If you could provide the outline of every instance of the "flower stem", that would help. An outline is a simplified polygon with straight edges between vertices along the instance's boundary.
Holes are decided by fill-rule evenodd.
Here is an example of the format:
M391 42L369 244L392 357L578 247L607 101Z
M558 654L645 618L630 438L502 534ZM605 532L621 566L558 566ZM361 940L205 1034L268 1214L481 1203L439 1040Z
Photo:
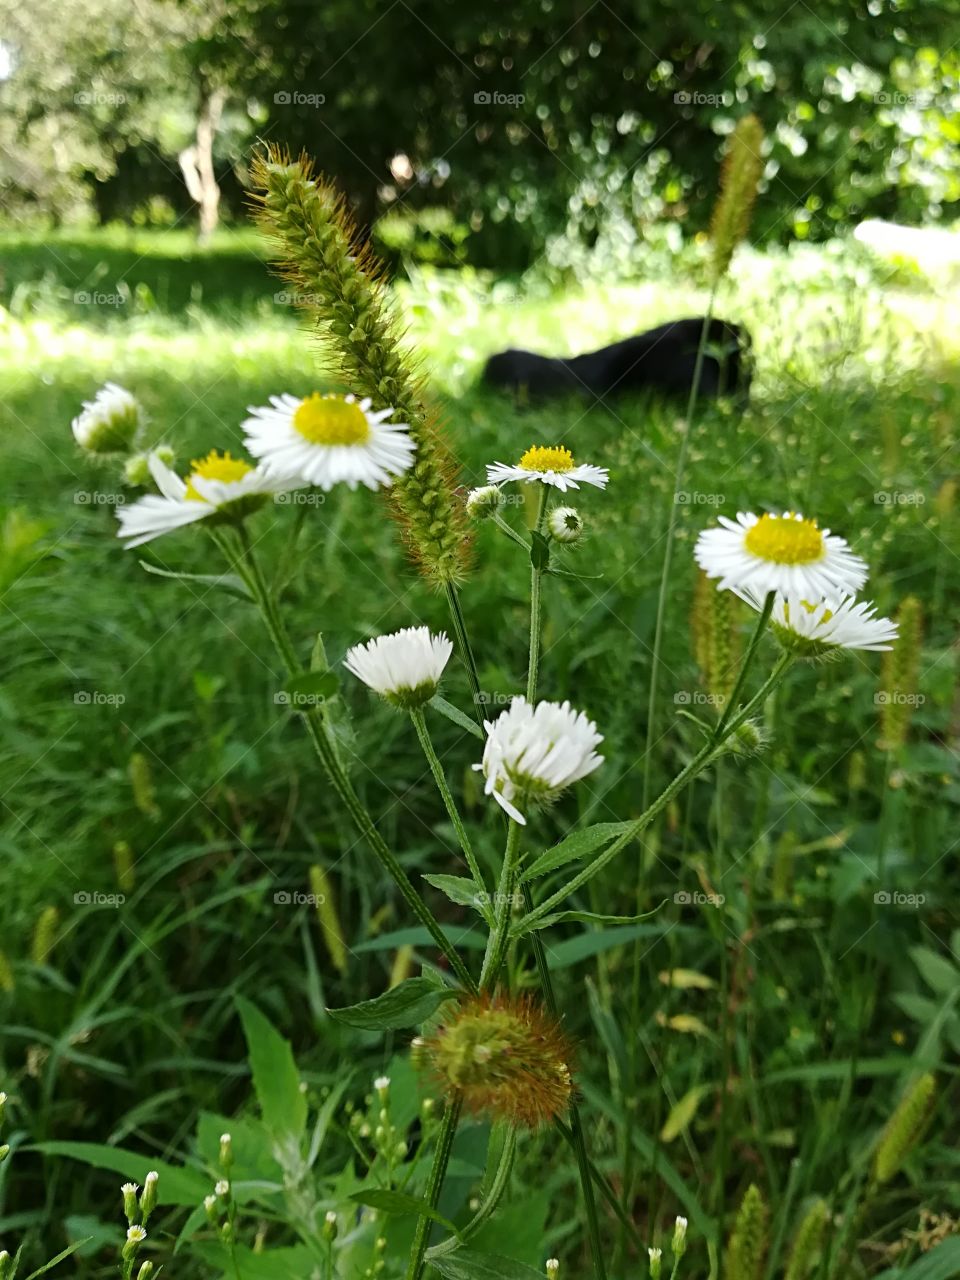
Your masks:
M415 889L401 865L378 832L371 816L358 797L339 760L321 711L312 705L304 714L309 737L336 792L360 834L365 838L384 869L394 882L407 904L447 959L460 982L470 991L476 991L476 984L456 950L447 938L439 923ZM236 557L224 538L217 539L232 560L261 612L266 628L289 675L295 675L299 669L296 654L270 588L265 579L245 528L241 525L239 532L241 551Z
M475 715L482 721L479 710L482 704L481 689L477 665L466 627L458 591L456 585L450 580L444 585L452 622L463 662L466 668L472 691Z
M426 1190L426 1201L431 1208L436 1208L446 1174L462 1106L462 1096L457 1092L449 1101L437 1135L436 1147ZM407 1280L420 1280L424 1269L426 1251L433 1220L419 1216L411 1250Z
M528 703L533 704L536 699L540 659L542 620L542 604L541 600L543 569L532 561L531 574L531 598L530 631L526 697ZM548 493L547 485L540 485L541 491L535 532L541 533L546 512Z
M423 710L418 707L410 711L410 716L416 730L420 743L448 815L452 823L475 884L480 893L486 893L486 886L468 835L445 777L442 764L437 755L430 736Z
M514 884L517 871L521 825L511 818L509 822L505 852L494 905L494 927L489 939L480 977L480 991L490 991L495 986L506 957L510 939L511 925L511 909L514 892Z
M767 594L760 616L743 661L733 690L721 715L714 737L715 742L719 740L731 717L735 712L741 694L745 685L747 675L762 636L765 630L771 614L776 593L770 590Z
M517 1145L517 1131L513 1126L507 1125L503 1145L496 1170L488 1192L472 1219L459 1233L459 1237L453 1236L428 1250L426 1256L428 1263L435 1257L442 1256L455 1250L479 1230L495 1211L505 1191L512 1167Z

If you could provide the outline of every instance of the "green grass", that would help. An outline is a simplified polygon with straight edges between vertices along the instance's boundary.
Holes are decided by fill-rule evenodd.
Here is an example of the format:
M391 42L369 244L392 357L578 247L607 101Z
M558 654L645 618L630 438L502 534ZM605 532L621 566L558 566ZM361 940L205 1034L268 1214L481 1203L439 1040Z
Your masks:
M282 680L249 607L225 594L149 577L114 538L116 479L74 450L69 421L107 377L132 389L147 407L153 439L170 442L183 463L212 447L238 447L245 406L317 385L315 355L250 236L226 236L202 253L181 236L117 232L0 239L0 418L5 446L0 558L2 593L2 949L12 972L0 995L3 1074L16 1146L51 1138L117 1142L166 1159L186 1150L198 1110L230 1115L248 1094L233 993L246 993L290 1036L309 1080L333 1080L347 1057L373 1075L395 1048L335 1026L323 1012L384 988L397 948L370 942L410 923L325 794L297 719L273 703ZM751 407L701 406L693 432L671 593L653 781L665 781L695 750L695 736L676 708L700 689L689 637L693 538L719 509L796 506L844 534L871 565L870 591L884 613L914 593L927 616L917 708L908 746L891 760L878 743L879 660L868 656L796 674L769 712L774 746L757 764L725 768L720 789L697 785L642 850L629 850L578 904L607 914L666 907L626 935L566 925L548 935L562 1001L577 1039L591 1145L616 1180L627 1111L637 1116L639 1191L630 1213L651 1243L689 1203L676 1193L681 1178L704 1217L732 1211L750 1180L762 1184L784 1233L805 1196L841 1190L918 1061L938 1067L949 1113L957 1043L948 991L930 993L910 949L950 956L956 913L956 637L960 606L955 485L960 392L955 301L911 290L883 290L830 254L806 250L794 259L745 255L719 310L751 327L758 369ZM576 817L595 822L638 813L653 624L680 409L646 399L519 408L476 385L484 356L509 343L576 351L703 307L695 282L625 284L544 296L511 282L421 274L398 290L469 485L531 443L564 440L579 458L611 467L610 490L577 496L590 536L569 564L591 577L549 584L541 689L590 712L605 734L606 765L543 822L546 841ZM335 663L356 640L417 621L447 627L445 607L410 568L379 498L339 493L308 509L294 544L294 512L277 506L257 518L267 557L284 556L293 571L284 601L304 661L319 630ZM412 874L459 870L451 832L405 721L346 681L341 694L354 719L353 779ZM116 1178L78 1178L71 1163L16 1151L2 1181L0 1236L22 1239L39 1262L65 1245L73 1214L116 1220ZM519 689L526 663L527 568L492 528L482 527L463 601L491 700ZM956 1160L936 1126L902 1178L884 1191L865 1230L888 1244L916 1225L919 1206L955 1210ZM551 1206L538 1258L558 1252L578 1276L584 1241L574 1222L575 1174L550 1137L523 1142L513 1200L534 1195L549 1161ZM496 858L500 828L476 788L474 740L440 720L435 733L486 860ZM310 908L277 907L275 892L307 889L310 865L330 868L350 965L337 974ZM155 544L148 558L172 570L210 571L206 540L179 534ZM658 976L679 967L719 980L725 965L733 993L725 1012L714 992L668 988ZM649 1162L655 1138L676 1100L700 1089L695 1118ZM722 1181L715 1168L719 1097L727 1074L730 1154ZM59 911L48 953L32 957L34 927L45 906ZM133 849L135 882L120 890L113 856L118 840ZM725 894L724 911L677 905L676 892ZM877 889L924 895L921 907L876 908ZM138 754L152 778L153 799L133 790L130 761ZM84 906L74 895L123 893L124 905ZM466 680L452 671L445 695L468 708ZM640 999L634 1023L627 998L636 961ZM81 1267L103 1270L110 1256L91 1252ZM443 917L464 924L463 913L437 898ZM862 1252L868 1269L882 1270L883 1252Z

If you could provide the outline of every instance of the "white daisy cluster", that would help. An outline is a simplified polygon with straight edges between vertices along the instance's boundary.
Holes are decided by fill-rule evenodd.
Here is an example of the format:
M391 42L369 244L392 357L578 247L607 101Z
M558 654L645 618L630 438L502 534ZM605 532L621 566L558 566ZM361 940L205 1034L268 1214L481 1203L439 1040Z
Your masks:
M595 749L603 740L595 723L568 704L542 701L533 706L518 696L494 722L485 722L487 739L482 762L473 766L485 777L485 791L518 823L525 824L526 819L519 806L550 802L569 786L590 774L604 762Z
M846 540L818 526L817 522L790 511L780 514L738 513L736 520L719 517L719 526L701 532L695 548L695 560L709 578L719 579L718 590L732 590L760 613L772 592L771 626L781 644L799 657L820 660L846 649L881 650L890 648L898 633L892 620L877 617L874 605L855 598L867 577L867 564L852 552Z
M426 626L403 629L393 634L377 637L367 643L355 646L346 653L344 664L348 670L389 702L408 710L421 706L434 696L454 646L445 634L433 635Z

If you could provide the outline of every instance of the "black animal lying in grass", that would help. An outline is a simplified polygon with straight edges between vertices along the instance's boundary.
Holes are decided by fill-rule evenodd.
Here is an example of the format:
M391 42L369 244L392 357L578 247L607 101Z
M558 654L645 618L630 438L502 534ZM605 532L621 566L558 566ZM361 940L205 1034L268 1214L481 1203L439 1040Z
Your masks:
M486 384L539 397L584 392L600 397L649 389L668 394L689 394L704 320L702 316L673 321L590 353L567 358L548 357L518 349L510 349L490 357L483 372ZM714 318L710 323L698 394L713 396L748 392L750 377L745 356L750 343L749 332L737 325Z

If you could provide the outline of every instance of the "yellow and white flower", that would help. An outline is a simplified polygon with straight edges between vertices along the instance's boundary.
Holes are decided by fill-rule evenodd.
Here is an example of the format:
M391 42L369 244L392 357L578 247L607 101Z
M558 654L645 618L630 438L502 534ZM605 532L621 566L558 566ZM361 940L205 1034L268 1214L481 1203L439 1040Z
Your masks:
M549 802L567 787L591 773L604 762L595 749L603 739L596 726L584 713L574 711L568 702L558 703L542 701L532 706L522 697L516 697L496 721L484 723L487 739L482 762L472 767L485 775L485 791L518 823L525 824L526 820L519 806Z
M841 650L883 651L890 649L898 633L897 624L889 618L877 617L875 604L868 601L857 601L851 596L821 598L814 602L799 598L789 598L776 594L770 618L770 624L779 642L799 657L818 658L837 655ZM751 588L735 592L759 613L764 609L765 595Z
M127 451L133 443L141 422L141 411L138 402L130 392L114 383L108 382L97 392L93 401L84 401L82 411L72 422L72 430L77 444L84 450L91 453L122 453Z
M702 531L697 541L694 553L697 563L709 578L720 578L719 589L752 590L761 596L775 590L787 597L817 601L824 597L855 594L867 578L867 564L851 551L845 539L820 529L816 521L793 512L758 515L740 512L735 521L720 515L719 526Z
M409 710L421 706L435 694L453 648L452 643L444 632L434 636L426 626L403 629L395 633L379 637L349 649L343 664L370 688L392 703Z
M491 485L507 481L538 482L555 487L561 491L579 488L580 484L588 484L603 489L608 484L609 474L608 469L586 464L576 465L570 450L562 446L533 446L527 449L515 466L498 462L487 466L487 480Z
M248 449L274 476L311 483L327 491L340 482L354 489L359 483L372 490L389 486L395 477L410 469L417 449L405 423L389 422L393 408L371 411L371 399L315 393L301 399L288 394L270 397L270 406L248 408L251 416L242 423Z
M242 518L263 504L268 496L285 487L263 470L230 455L212 451L207 457L192 463L192 470L184 481L153 452L148 459L149 471L160 493L147 495L117 510L120 527L118 534L128 549L141 545L166 533L205 519L233 520Z

